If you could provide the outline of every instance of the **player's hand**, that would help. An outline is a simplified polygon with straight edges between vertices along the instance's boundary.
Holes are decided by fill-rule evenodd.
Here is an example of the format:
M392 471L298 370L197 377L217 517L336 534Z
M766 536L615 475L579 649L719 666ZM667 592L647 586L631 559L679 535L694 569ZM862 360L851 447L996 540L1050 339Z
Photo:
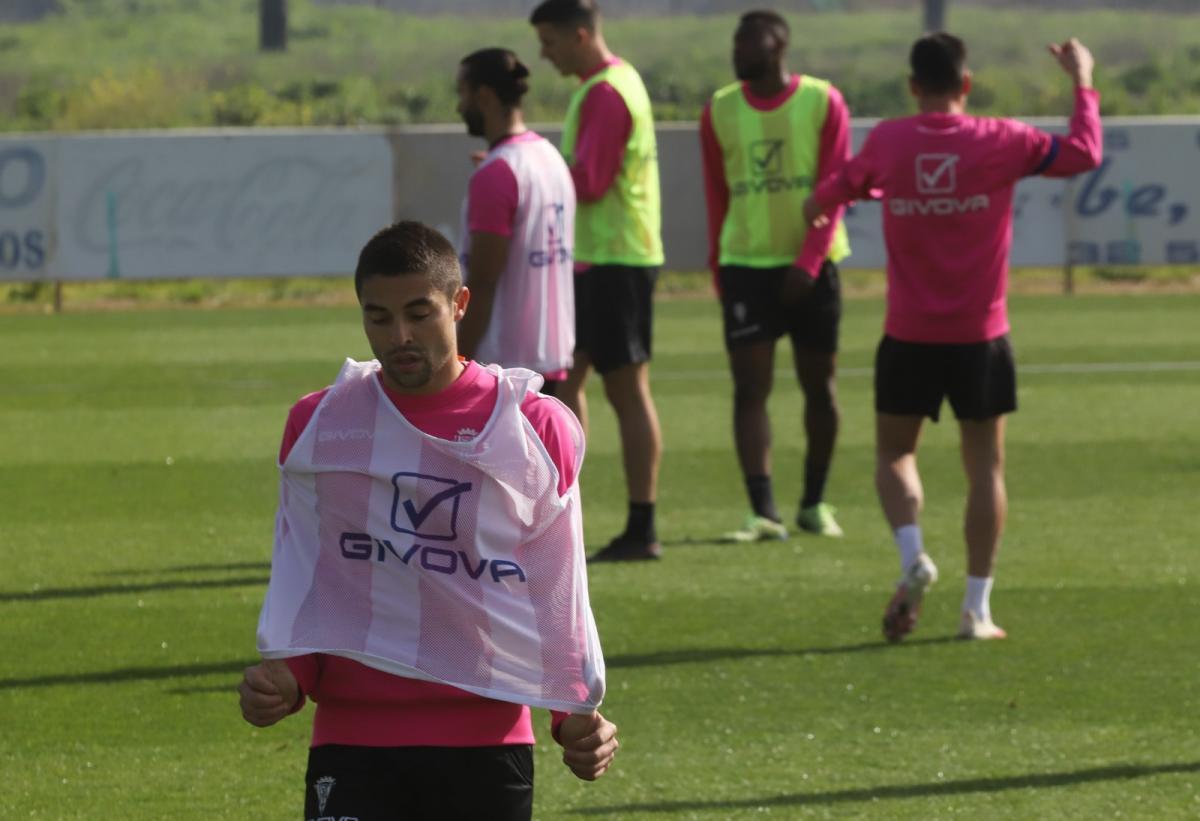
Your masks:
M829 224L829 217L825 214L823 209L816 200L815 196L810 195L805 201L803 207L803 215L805 223L811 227L816 228L823 228Z
M600 777L610 767L619 745L616 725L606 719L598 712L584 715L573 714L566 717L559 727L558 736L564 749L563 761L575 776L583 780L593 781Z
M298 683L285 662L278 660L266 660L258 664L245 669L243 679L238 688L243 719L256 726L263 727L270 726L289 715L300 696Z
M794 307L807 298L814 288L815 278L808 271L795 266L791 266L785 275L780 292L780 301L786 307Z
M1048 50L1057 60L1062 68L1074 81L1079 88L1091 88L1092 84L1094 64L1094 57L1088 48L1074 37L1062 43L1049 45Z

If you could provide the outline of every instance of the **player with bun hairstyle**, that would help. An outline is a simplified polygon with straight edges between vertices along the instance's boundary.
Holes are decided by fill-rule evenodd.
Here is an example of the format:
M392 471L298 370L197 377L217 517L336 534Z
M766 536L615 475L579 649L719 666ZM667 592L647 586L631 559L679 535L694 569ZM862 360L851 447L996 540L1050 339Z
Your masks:
M483 138L489 147L470 179L464 209L460 248L466 282L472 294L472 307L458 326L459 353L482 362L532 369L547 379L542 392L553 395L571 367L575 340L575 320L573 259L576 200L571 174L556 147L525 126L520 103L529 86L529 70L511 50L488 47L462 59L457 78L458 111L471 135Z

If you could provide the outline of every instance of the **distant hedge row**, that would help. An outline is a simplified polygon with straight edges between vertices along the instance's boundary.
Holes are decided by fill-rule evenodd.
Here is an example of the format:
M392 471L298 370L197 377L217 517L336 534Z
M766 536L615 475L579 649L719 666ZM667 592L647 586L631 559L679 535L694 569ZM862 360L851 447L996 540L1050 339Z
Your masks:
M290 48L286 54L262 55L257 52L257 0L59 0L66 11L35 23L7 26L0 34L0 131L211 126L398 124L456 121L453 76L459 57L480 46L502 44L514 48L534 68L533 89L524 106L532 120L560 119L574 84L537 59L534 35L522 19L416 18L367 7L325 6L302 0L291 1ZM1200 114L1200 20L1197 16L1103 11L1084 14L1038 13L972 7L953 10L950 27L968 39L976 81L971 106L981 113L1036 115L1067 113L1070 96L1067 82L1044 51L1044 44L1076 33L1092 46L1099 60L1098 80L1105 114ZM905 58L917 24L912 8L899 12L793 14L792 68L830 78L842 90L855 116L893 116L911 111L905 80ZM694 119L714 89L730 81L729 48L734 17L684 17L611 20L606 29L611 45L642 71L660 120Z

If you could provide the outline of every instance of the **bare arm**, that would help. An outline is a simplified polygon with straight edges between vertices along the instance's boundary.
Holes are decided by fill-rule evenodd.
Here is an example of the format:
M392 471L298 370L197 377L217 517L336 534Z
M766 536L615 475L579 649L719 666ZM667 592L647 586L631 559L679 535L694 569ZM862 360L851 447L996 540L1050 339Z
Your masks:
M467 280L471 296L468 310L458 326L458 353L469 359L474 358L490 323L496 290L507 263L510 238L486 232L472 232L467 263L468 276Z

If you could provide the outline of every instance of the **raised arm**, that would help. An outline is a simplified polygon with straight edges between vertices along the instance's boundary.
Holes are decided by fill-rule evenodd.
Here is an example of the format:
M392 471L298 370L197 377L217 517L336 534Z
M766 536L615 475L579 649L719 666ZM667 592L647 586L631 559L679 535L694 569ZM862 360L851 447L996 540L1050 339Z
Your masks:
M1102 162L1102 131L1099 110L1099 96L1093 87L1094 58L1089 50L1077 39L1073 38L1062 43L1049 45L1048 50L1055 57L1063 71L1071 78L1075 86L1074 107L1069 133L1065 138L1053 136L1045 155L1032 173L1053 177L1068 177L1096 168Z

